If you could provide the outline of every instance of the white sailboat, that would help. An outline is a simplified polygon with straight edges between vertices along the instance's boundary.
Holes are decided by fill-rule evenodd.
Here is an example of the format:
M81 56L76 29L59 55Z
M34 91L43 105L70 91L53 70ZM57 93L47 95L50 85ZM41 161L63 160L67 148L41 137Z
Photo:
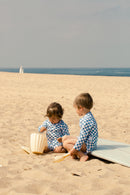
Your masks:
M20 66L19 73L24 73L24 70L22 66Z

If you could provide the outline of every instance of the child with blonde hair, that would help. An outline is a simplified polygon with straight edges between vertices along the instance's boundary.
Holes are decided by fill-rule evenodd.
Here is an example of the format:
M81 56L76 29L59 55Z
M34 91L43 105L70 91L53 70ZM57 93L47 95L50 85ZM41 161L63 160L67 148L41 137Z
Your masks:
M80 123L79 121L80 130L80 134L78 138L77 137L69 136L64 136L63 138L59 138L58 141L63 143L64 148L66 148L73 158L79 158L81 162L82 161L87 161L91 152L96 149L97 145L98 135L98 130L96 121L93 115L90 110L93 106L93 100L90 94L88 93L82 93L76 97L74 101L74 108L75 108L78 115L81 116Z
M54 102L50 104L47 109L46 116L48 117L47 121L46 119L40 127L39 125L39 132L41 133L45 131L46 131L47 140L48 144L48 149L45 150L48 151L53 151L57 153L61 153L66 152L66 151L63 146L63 144L58 142L57 140L59 137L63 137L65 135L69 135L69 132L67 124L62 120L63 113L64 111L62 107L59 103L55 102Z

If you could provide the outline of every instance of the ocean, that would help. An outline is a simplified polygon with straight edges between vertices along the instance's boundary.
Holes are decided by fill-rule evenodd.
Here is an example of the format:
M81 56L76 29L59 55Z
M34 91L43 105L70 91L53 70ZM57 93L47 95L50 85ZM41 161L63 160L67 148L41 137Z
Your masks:
M130 77L130 68L26 68L22 67L24 68L24 73L45 74L57 74L74 75L83 75L100 76L117 76L126 77ZM0 68L0 72L19 72L19 69L17 68Z

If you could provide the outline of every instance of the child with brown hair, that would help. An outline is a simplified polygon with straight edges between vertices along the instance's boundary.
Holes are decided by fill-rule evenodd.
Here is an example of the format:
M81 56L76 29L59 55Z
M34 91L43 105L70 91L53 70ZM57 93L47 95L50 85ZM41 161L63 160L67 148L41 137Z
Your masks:
M40 133L46 131L47 140L48 144L48 150L45 151L53 151L57 153L62 153L67 151L63 148L63 144L58 142L57 140L59 137L63 137L65 135L69 135L69 132L67 124L62 120L63 113L64 111L62 107L59 103L54 102L50 104L47 109L46 116L48 117L47 121L46 119L40 127L39 125L39 131Z
M59 138L58 141L63 143L64 148L68 149L67 150L73 158L79 158L81 162L82 161L87 161L90 153L94 150L95 150L97 146L98 134L98 130L96 121L90 110L93 106L93 100L89 93L82 93L76 97L73 104L76 111L79 116L82 116L79 123L80 127L80 134L78 138L71 136L64 136L63 138Z

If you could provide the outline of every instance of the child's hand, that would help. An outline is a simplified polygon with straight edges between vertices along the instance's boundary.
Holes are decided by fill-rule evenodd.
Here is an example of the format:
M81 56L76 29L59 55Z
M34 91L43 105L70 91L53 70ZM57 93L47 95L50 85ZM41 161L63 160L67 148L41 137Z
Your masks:
M46 129L45 127L41 127L40 131L38 132L42 132L47 130Z

